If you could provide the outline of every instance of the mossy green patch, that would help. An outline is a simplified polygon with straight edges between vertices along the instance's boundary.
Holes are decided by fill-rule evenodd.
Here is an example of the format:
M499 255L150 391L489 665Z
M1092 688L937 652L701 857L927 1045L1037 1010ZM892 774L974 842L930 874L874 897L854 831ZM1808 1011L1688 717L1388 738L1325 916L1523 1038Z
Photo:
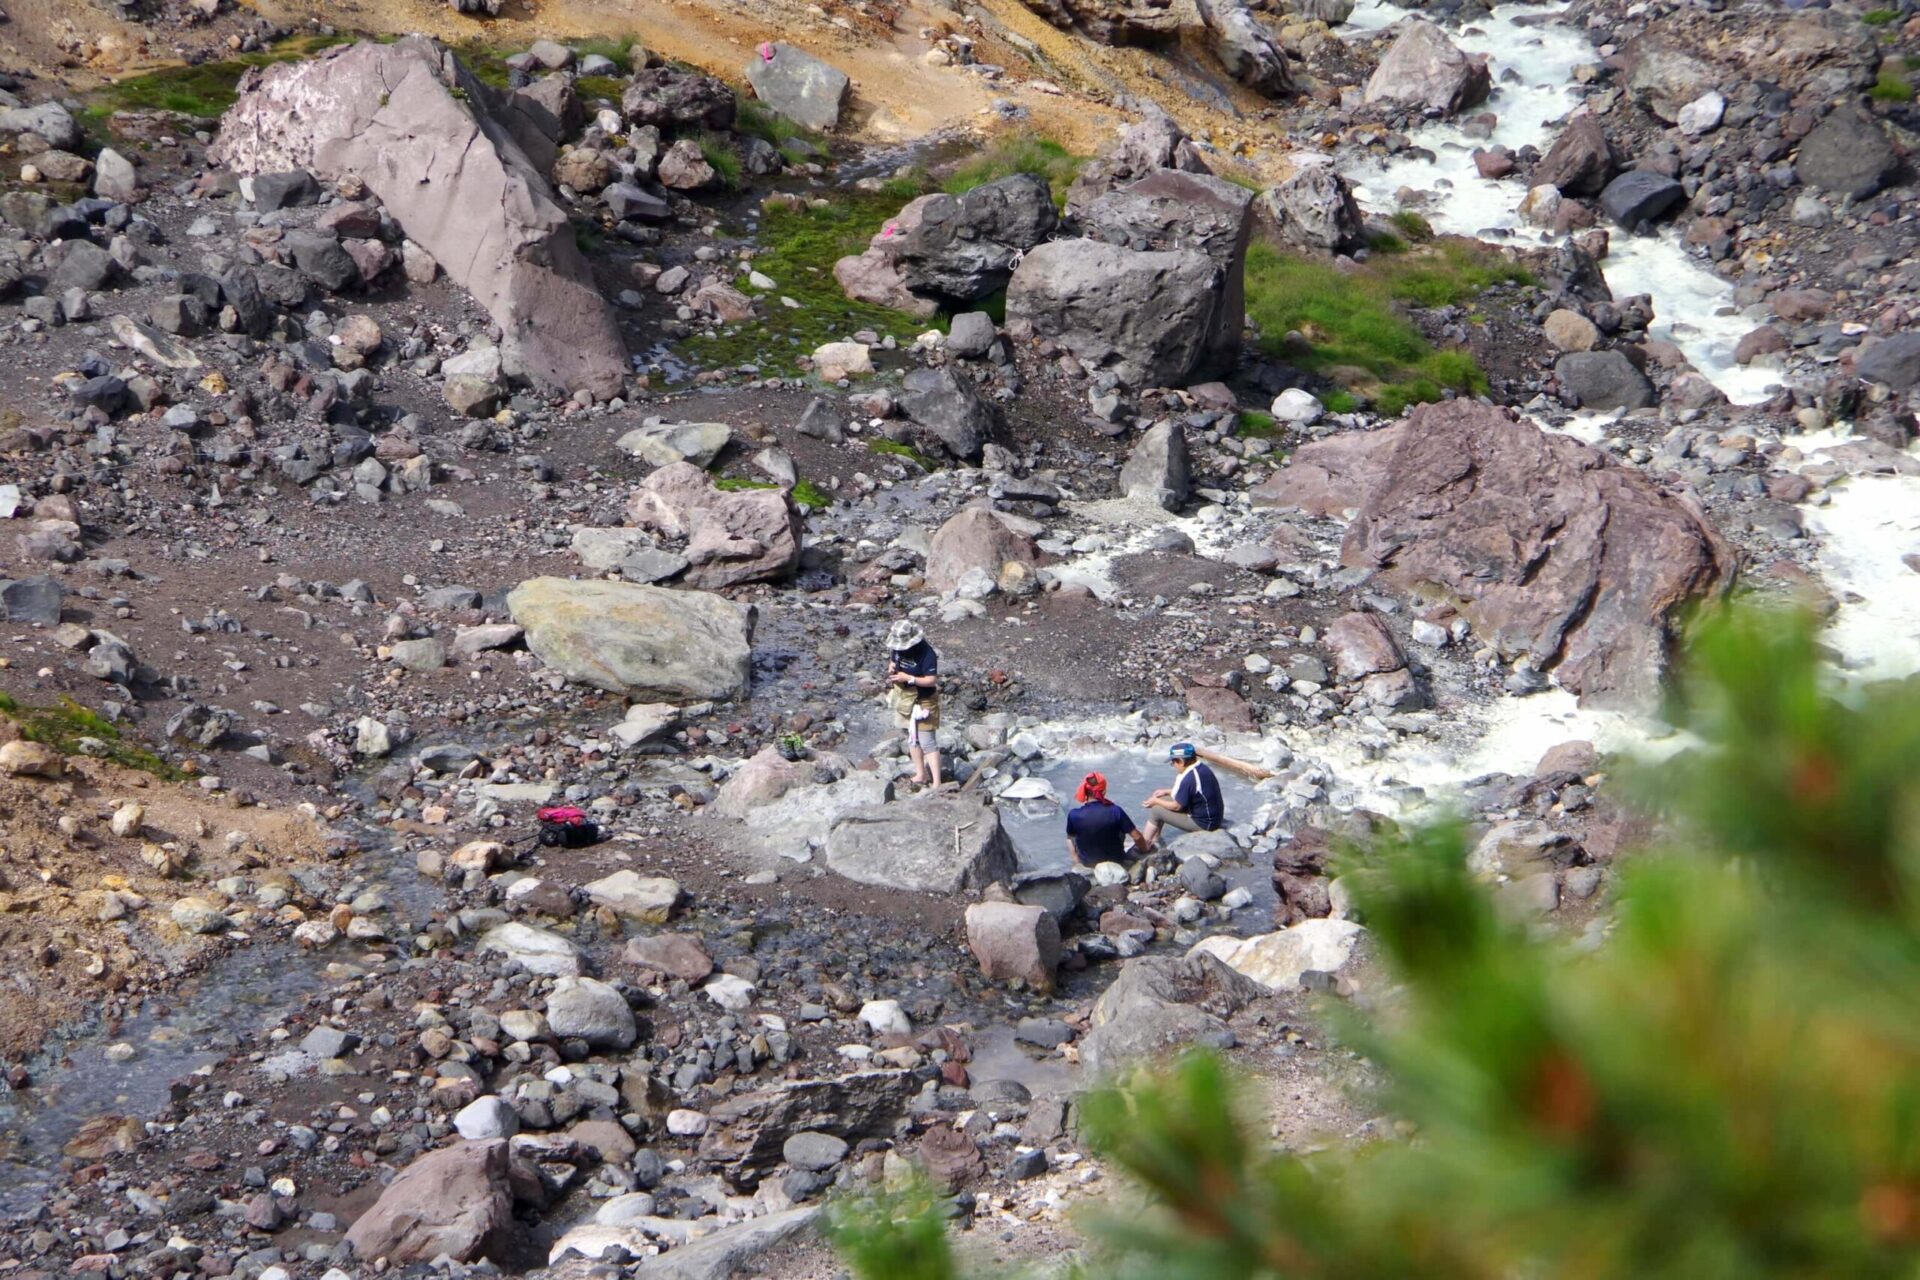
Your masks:
M930 458L911 446L903 443L882 438L869 439L867 446L868 452L877 455L899 458L913 463L925 471L931 472L935 469L935 465Z
M46 745L63 755L87 755L171 781L185 776L180 770L150 750L125 740L116 725L69 697L63 696L56 704L45 706L26 705L0 692L0 711L15 720L26 739Z
M744 170L740 153L730 138L722 133L703 131L695 135L695 140L705 161L715 172L721 186L729 191L738 190L741 184Z
M605 100L618 105L625 91L625 82L612 76L579 76L575 82L576 93L584 101Z
M1915 88L1906 74L1910 66L1903 58L1888 57L1881 64L1876 81L1870 90L1870 96L1876 100L1894 103L1910 103L1915 97Z
M1860 20L1867 25L1879 27L1890 25L1898 20L1899 14L1896 10L1884 8L1875 8L1862 13Z
M800 479L791 489L791 497L795 503L810 510L824 509L832 505L832 496L818 485L806 479Z
M1462 243L1448 241L1402 255L1374 259L1355 270L1341 271L1323 261L1287 254L1265 243L1253 246L1247 258L1247 313L1261 332L1261 345L1266 352L1345 383L1348 390L1368 396L1382 413L1397 414L1410 404L1440 399L1445 391L1484 393L1487 382L1472 355L1462 350L1436 350L1396 304L1407 303L1425 307L1464 303L1495 283L1528 281L1525 270ZM1305 340L1304 348L1287 344L1286 334L1297 331Z
M635 36L616 37L596 37L569 41L568 46L574 50L577 59L582 60L595 55L606 57L623 73L630 73L634 68L636 57L644 59L644 52Z
M353 36L298 36L274 45L268 50L188 66L168 67L110 83L89 95L86 114L97 124L116 111L147 110L174 112L199 119L216 119L237 101L237 84L248 69L307 58L327 47L352 41Z
M1405 240L1413 244L1422 244L1432 241L1436 236L1431 224L1424 216L1412 210L1399 210L1389 216L1388 220Z
M756 480L748 477L718 477L713 482L716 488L725 492L734 492L777 489L778 485L771 481Z
M1271 414L1259 411L1243 411L1237 415L1236 435L1245 438L1267 438L1273 434L1276 420Z
M1086 163L1087 158L1073 153L1059 142L1029 132L1020 132L1001 137L980 153L959 165L940 186L947 194L959 195L976 187L1020 173L1032 174L1047 179L1057 206L1064 205L1068 188Z
M775 205L765 208L758 237L760 249L751 265L775 282L775 288L763 297L758 317L688 339L681 347L686 360L701 367L720 368L751 364L773 371L793 372L795 359L809 355L819 346L865 328L900 335L928 327L929 322L904 313L847 298L833 275L833 264L841 257L862 252L870 238L900 206L898 198L884 193L840 193L815 205ZM785 307L782 297L794 299L798 307Z

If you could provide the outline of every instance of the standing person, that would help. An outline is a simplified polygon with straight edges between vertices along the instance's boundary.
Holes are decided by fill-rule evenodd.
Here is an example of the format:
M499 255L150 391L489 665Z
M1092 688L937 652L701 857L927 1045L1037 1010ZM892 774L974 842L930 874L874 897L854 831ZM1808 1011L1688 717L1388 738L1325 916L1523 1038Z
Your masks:
M1173 787L1156 790L1144 803L1147 808L1156 811L1143 832L1148 848L1154 848L1163 829L1169 827L1189 832L1218 830L1224 823L1224 804L1218 781L1210 766L1198 760L1196 748L1191 743L1179 742L1169 749L1169 763L1176 769L1177 781Z
M909 752L914 769L913 785L939 787L943 784L941 758L937 738L940 721L939 698L938 656L918 625L907 619L901 619L891 628L888 639L890 654L888 704L895 717L896 726L906 733Z
M1103 775L1093 772L1085 775L1076 793L1077 807L1068 814L1066 827L1069 849L1076 866L1090 867L1100 862L1123 862L1127 856L1127 841L1131 840L1135 854L1144 858L1153 847L1123 808L1107 799L1107 781Z

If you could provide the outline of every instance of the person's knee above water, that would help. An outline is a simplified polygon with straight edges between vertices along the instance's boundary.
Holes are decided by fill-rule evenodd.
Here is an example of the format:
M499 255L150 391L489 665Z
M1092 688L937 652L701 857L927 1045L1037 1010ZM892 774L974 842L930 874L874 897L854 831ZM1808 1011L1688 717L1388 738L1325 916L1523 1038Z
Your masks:
M1143 857L1152 849L1150 844L1124 809L1106 798L1107 780L1100 773L1089 773L1083 779L1076 794L1078 806L1068 813L1066 829L1070 853L1076 866L1091 866L1101 862L1121 862L1127 858L1127 844L1131 840L1135 854Z
M938 657L921 628L910 620L902 619L891 628L887 641L889 650L888 705L894 714L896 727L904 731L914 771L913 783L938 787L943 784L941 759L937 737L939 726Z
M1148 847L1155 846L1163 829L1170 827L1189 832L1217 830L1224 825L1224 803L1217 778L1209 765L1199 760L1196 748L1191 743L1181 742L1169 748L1169 763L1176 771L1177 779L1173 787L1156 790L1144 803L1153 814L1143 833Z

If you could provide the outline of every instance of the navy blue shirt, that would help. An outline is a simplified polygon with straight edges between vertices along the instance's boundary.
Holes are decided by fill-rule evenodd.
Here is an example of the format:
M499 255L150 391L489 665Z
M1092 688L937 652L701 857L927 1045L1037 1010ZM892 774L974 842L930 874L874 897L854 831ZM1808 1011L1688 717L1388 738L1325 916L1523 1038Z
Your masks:
M933 676L938 674L938 661L937 654L932 645L923 639L911 648L892 652L892 667L894 671L917 677Z
M1218 829L1222 825L1224 817L1224 804L1218 781L1211 768L1206 763L1196 763L1183 772L1174 790L1174 800L1177 806L1191 816L1201 829L1210 831Z
M1105 801L1091 801L1072 810L1067 817L1067 835L1074 840L1082 862L1123 861L1126 856L1128 835L1136 828L1134 822L1119 805Z

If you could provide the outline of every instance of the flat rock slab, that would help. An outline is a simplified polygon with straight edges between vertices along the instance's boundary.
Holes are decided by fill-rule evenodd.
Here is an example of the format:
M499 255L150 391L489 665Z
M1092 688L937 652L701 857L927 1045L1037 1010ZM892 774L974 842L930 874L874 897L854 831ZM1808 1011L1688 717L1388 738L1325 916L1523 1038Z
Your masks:
M838 817L827 837L826 866L835 873L864 885L944 895L983 888L992 881L1009 879L1016 871L1016 852L993 808L972 799L932 794L907 801L857 808Z
M658 699L723 700L744 697L749 689L755 609L712 594L621 582L577 581L548 577L521 582L508 596L508 607L534 653L569 679L611 691Z

